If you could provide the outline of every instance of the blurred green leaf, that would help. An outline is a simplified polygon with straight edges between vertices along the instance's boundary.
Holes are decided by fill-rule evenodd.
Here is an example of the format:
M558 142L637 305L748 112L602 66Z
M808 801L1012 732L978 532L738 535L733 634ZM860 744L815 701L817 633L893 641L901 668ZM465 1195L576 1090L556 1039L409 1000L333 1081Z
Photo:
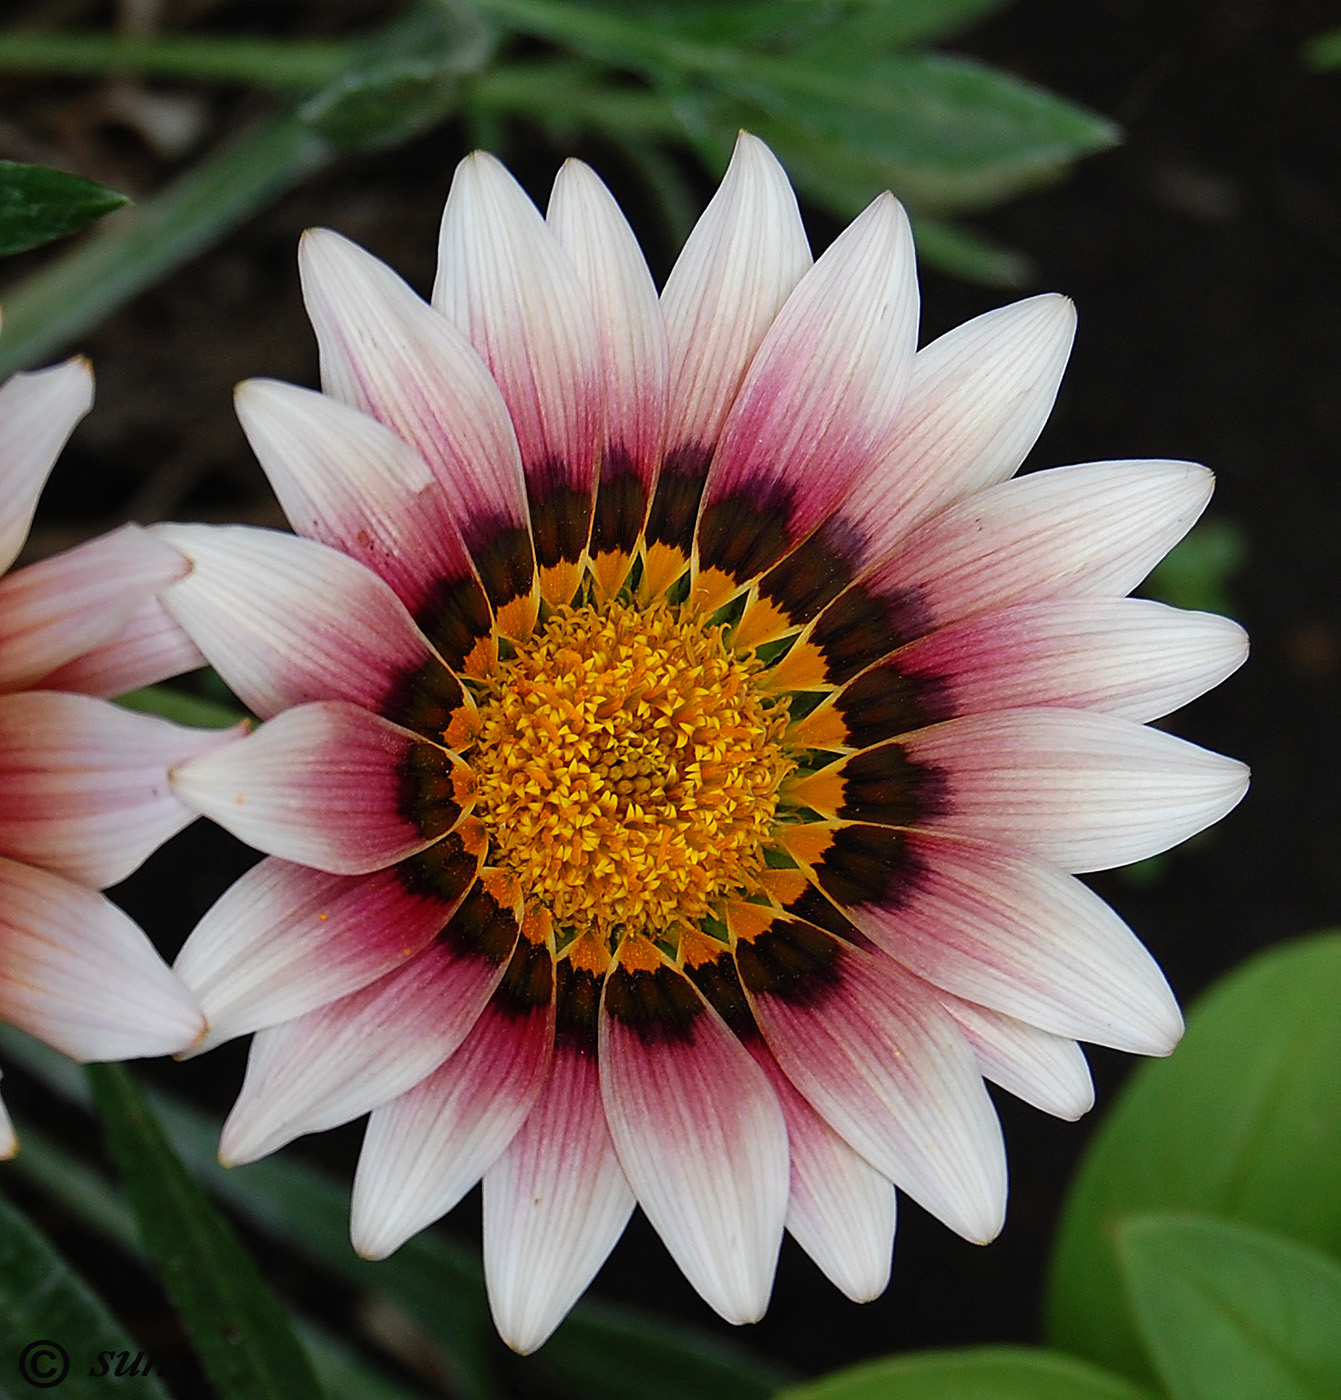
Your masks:
M897 1356L864 1363L782 1392L776 1400L1155 1400L1150 1394L1127 1381L1068 1356L1022 1347L983 1347Z
M887 184L913 205L930 209L979 206L1056 174L1069 160L1114 144L1119 134L1114 124L1065 100L965 58L908 52L836 40L832 34L779 56L728 43L704 42L674 29L656 29L611 12L555 0L480 0L482 8L504 24L644 74L657 84L695 80L749 105L802 138L833 143L850 158L877 163ZM778 132L759 130L766 140L778 141Z
M116 703L135 711L161 716L179 724L205 728L227 728L247 718L247 714L236 705L231 705L167 685L160 684L135 690L118 697Z
M90 1377L101 1352L128 1352L134 1357L143 1349L127 1336L100 1301L20 1211L0 1195L0 1355L5 1361L5 1378L0 1387L8 1395L15 1371L26 1383L23 1390L59 1388L59 1395L77 1400L96 1400L110 1392L143 1397L147 1400L168 1400L168 1393L153 1375ZM58 1383L55 1378L62 1366L61 1353L51 1348L53 1343L65 1352L69 1373Z
M127 1071L119 1065L91 1065L87 1071L104 1124L111 1155L116 1162L144 1244L157 1265L165 1289L177 1309L213 1385L225 1400L316 1400L323 1395L307 1357L258 1268L172 1150Z
M108 1239L133 1258L149 1263L136 1224L123 1195L102 1172L77 1158L27 1124L22 1128L22 1151L8 1169L31 1182L49 1198L61 1204L76 1219ZM353 1348L321 1326L297 1316L291 1320L310 1357L319 1381L331 1400L421 1400L422 1393L408 1389L363 1359Z
M355 45L343 42L239 37L223 34L193 35L136 35L19 29L0 32L0 71L40 72L70 75L124 73L184 80L215 81L271 87L309 89L330 81L354 60Z
M1304 51L1306 59L1314 68L1325 70L1341 66L1341 29L1336 29L1317 36L1307 43Z
M1090 1145L1067 1202L1053 1259L1048 1294L1048 1336L1052 1344L1144 1381L1153 1375L1123 1298L1115 1248L1116 1228L1126 1216L1149 1211L1192 1210L1275 1230L1296 1241L1341 1257L1341 949L1341 934L1329 933L1276 948L1249 961L1206 994L1191 1011L1185 1042L1170 1059L1141 1065Z
M6 297L5 335L0 340L0 378L42 361L278 197L348 150L372 150L404 139L445 118L454 108L456 77L485 63L491 46L489 31L458 0L422 0L421 4L357 50L357 64L294 110L266 119L234 135L159 194L10 291Z
M1118 1254L1134 1313L1156 1366L1174 1400L1332 1400L1341 1395L1341 1267L1323 1255L1266 1231L1200 1216L1154 1214L1124 1220L1117 1233Z
M1246 561L1248 554L1247 535L1236 522L1223 519L1206 521L1195 527L1155 568L1141 587L1141 594L1178 607L1230 615L1234 611L1229 591L1230 582Z
M128 197L89 180L49 167L0 160L0 256L19 253L78 231L128 203Z
M234 1170L220 1167L215 1156L217 1128L187 1108L156 1099L156 1107L173 1143L192 1170L245 1218L355 1284L393 1299L459 1369L455 1384L464 1396L487 1397L499 1394L495 1368L506 1353L491 1323L477 1257L431 1231L415 1237L388 1259L373 1264L355 1257L348 1240L348 1188L285 1153ZM745 1400L770 1395L783 1378L779 1371L738 1347L637 1310L583 1302L536 1356L511 1365L554 1373L575 1384L589 1400L621 1400L632 1392L652 1400Z

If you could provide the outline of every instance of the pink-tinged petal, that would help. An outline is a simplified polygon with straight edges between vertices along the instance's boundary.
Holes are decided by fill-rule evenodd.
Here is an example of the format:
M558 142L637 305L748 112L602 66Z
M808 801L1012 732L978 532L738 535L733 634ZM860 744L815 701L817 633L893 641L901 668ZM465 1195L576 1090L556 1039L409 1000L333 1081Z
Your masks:
M1002 483L948 508L903 542L896 556L871 576L869 586L880 595L915 589L923 609L940 627L986 608L1049 597L1121 597L1134 588L1196 521L1210 498L1214 478L1204 467L1184 462L1128 461L1096 463L1052 469Z
M1237 624L1218 615L1178 610L1150 600L1084 598L1019 604L940 630L898 652L889 664L918 684L944 687L955 715L1029 706L1050 706L1098 710L1140 723L1164 716L1221 682L1247 658L1247 636Z
M283 713L229 748L180 764L172 773L172 788L185 803L260 851L334 874L364 876L423 850L453 828L474 802L474 786L469 767L454 755L357 706L335 701L300 705Z
M6 1108L0 1101L0 1161L11 1160L17 1153L19 1149L19 1142Z
M689 236L669 276L661 298L670 345L671 391L667 446L715 444L747 370L770 325L811 264L811 254L794 195L784 171L763 141L741 132L723 181Z
M185 575L189 567L178 552L136 525L126 525L111 533L18 570L0 580L0 690L9 691L32 685L81 654L116 639L140 606L160 589Z
M609 1128L622 1167L643 1209L690 1283L724 1319L738 1324L759 1319L767 1307L787 1209L789 1165L785 1120L766 1076L719 1015L684 976L665 961L654 967L650 944L629 960L627 942L622 953L627 960L608 975L601 1004L599 1043L601 1090Z
M368 1259L383 1259L414 1235L453 1208L500 1156L529 1114L548 1072L554 1041L553 999L519 1008L503 985L476 1021L465 1041L442 1066L407 1092L372 1112L360 1156L351 1202L351 1240L357 1253Z
M582 285L554 234L524 191L496 158L478 151L459 163L443 213L433 305L468 335L502 391L519 443L526 482L532 533L544 596L554 603L568 603L580 580L579 565L587 545L604 432L601 353L592 310Z
M114 640L86 651L42 679L43 689L74 691L110 698L206 666L206 658L157 597L147 597L137 605Z
M866 1161L821 1118L780 1069L770 1053L760 1045L755 1056L769 1077L786 1119L791 1158L791 1177L787 1229L834 1285L855 1302L870 1301L883 1293L889 1282L896 1223L896 1193L893 1184Z
M409 686L426 675L448 709L459 703L460 690L388 585L361 564L320 543L250 526L156 525L153 531L187 557L193 567L188 576L163 594L164 603L243 702L263 720L310 700L343 700L395 716Z
M1051 866L993 844L922 832L904 833L871 825L832 829L827 847L813 862L814 878L855 924L892 957L935 986L1067 1038L1080 1039L1134 1053L1164 1055L1179 1041L1183 1027L1177 1003L1156 963L1119 916L1081 882Z
M1075 873L1109 868L1145 858L1169 848L1223 817L1240 801L1249 786L1247 766L1157 730L1110 716L1082 711L1023 709L961 718L923 730L903 741L904 754L915 766L945 774L944 810L934 824L945 831L1011 845ZM839 814L862 821L859 809Z
M830 1126L874 1167L963 1237L983 1243L997 1235L1004 1219L1006 1183L1004 1148L997 1119L968 1045L929 987L883 956L852 947L812 925L753 906L728 905L728 917L737 936L736 959L754 1014L781 1069Z
M838 506L854 481L870 471L892 429L909 380L916 342L918 299L912 234L903 208L885 193L845 230L802 278L770 326L731 408L709 473L697 534L698 590L710 608L776 562L788 548L811 534ZM845 539L825 540L823 549L843 559Z
M93 400L93 375L87 359L75 357L56 366L33 372L16 374L0 386L0 502L0 574L7 570L19 553L27 537L40 493L62 447L78 422L90 410Z
M172 765L219 750L240 739L241 730L194 730L154 716L135 713L83 695L29 690L0 698L0 854L41 866L98 888L117 883L138 867L159 845L194 820L195 813L173 794L168 775Z
M1038 472L994 486L942 511L905 540L888 560L848 588L828 605L770 674L771 687L803 689L842 684L900 646L988 609L1058 598L1119 597L1129 592L1189 529L1208 502L1214 479L1205 468L1180 461L1099 462Z
M771 323L811 263L810 250L791 186L775 157L759 139L742 132L721 185L693 229L667 281L661 298L670 350L670 384L665 453L647 526L646 590L658 594L687 564L704 481L723 425L746 372Z
M332 546L364 564L389 584L450 666L458 668L493 627L489 606L447 501L426 464L399 436L367 415L325 395L272 380L250 380L238 386L234 402L240 422L296 533Z
M527 1355L543 1344L587 1287L622 1234L636 1201L620 1165L606 1124L595 1054L559 1039L548 1079L521 1129L483 1179L484 1265L491 1311L498 1331L514 1350Z
M1076 1121L1094 1106L1094 1089L1085 1056L1074 1040L1056 1036L1011 1017L941 993L940 998L970 1045L985 1077L1045 1113L1070 1121Z
M143 932L108 899L83 886L31 866L0 858L0 1017L79 1060L113 1060L170 1053L185 1049L205 1030L205 1020L191 993L166 967Z
M534 564L527 524L526 488L516 436L499 388L462 331L423 301L385 264L330 230L308 230L300 246L299 262L305 300L320 347L322 384L328 394L380 421L406 441L432 470L496 608L519 610L534 621Z
M587 165L570 158L556 177L546 219L572 264L594 312L604 384L605 438L590 546L593 568L607 596L617 592L626 575L649 507L665 433L669 369L669 350L664 320L654 284L634 234L607 188Z
M917 353L900 416L876 468L857 483L843 509L844 519L863 540L862 562L883 559L911 529L943 508L1011 477L1018 469L1047 421L1070 353L1076 321L1073 303L1059 294L1044 294L991 311L953 329Z
M517 912L493 899L483 881L477 885L437 941L408 964L360 990L294 1020L258 1032L254 1038L242 1090L223 1129L219 1158L230 1165L261 1158L302 1134L337 1126L396 1098L433 1072L464 1040L503 977L518 936Z
M275 858L265 860L242 876L210 909L186 941L173 969L197 997L209 1020L209 1033L192 1052L197 1054L244 1034L295 1018L364 987L419 954L441 932L476 877L483 849L453 833L433 847L434 880L417 880L414 862L361 877L331 875Z

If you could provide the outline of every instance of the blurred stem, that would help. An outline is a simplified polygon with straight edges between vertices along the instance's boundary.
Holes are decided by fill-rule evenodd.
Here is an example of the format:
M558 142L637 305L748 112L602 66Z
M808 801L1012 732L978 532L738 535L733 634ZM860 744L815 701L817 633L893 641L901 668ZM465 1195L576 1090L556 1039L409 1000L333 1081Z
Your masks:
M309 89L326 84L351 63L356 46L338 42L277 40L220 36L122 36L105 34L28 31L0 32L0 71L82 74L130 73L186 80L216 81L285 89Z
M0 378L44 359L275 198L331 161L338 151L296 115L290 114L259 122L228 141L160 195L108 221L80 247L21 284L5 301L4 335L0 339Z
M685 129L663 96L643 88L613 85L601 81L600 71L589 65L558 61L495 66L471 79L464 96L468 105L480 112L492 114L519 114L541 122L595 128L622 138L657 137L682 140Z

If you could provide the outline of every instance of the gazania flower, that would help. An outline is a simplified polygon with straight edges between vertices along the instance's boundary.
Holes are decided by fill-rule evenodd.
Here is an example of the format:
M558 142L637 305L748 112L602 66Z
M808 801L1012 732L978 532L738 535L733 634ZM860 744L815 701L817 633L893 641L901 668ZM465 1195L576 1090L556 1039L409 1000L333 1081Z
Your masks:
M195 818L168 786L168 767L217 747L236 734L192 730L113 706L94 696L117 695L202 664L201 656L156 600L156 591L186 572L180 555L135 525L9 573L0 582L0 1017L80 1060L108 1060L176 1052L189 1046L205 1029L194 995L169 972L139 927L97 890L124 879L162 842ZM26 539L39 495L63 443L92 404L92 376L85 360L75 359L39 372L16 375L0 388L0 574L10 567ZM0 1107L0 1157L13 1155L18 1143Z
M1126 926L1070 874L1148 857L1222 816L1244 792L1244 768L1144 725L1231 672L1245 651L1234 624L1124 597L1205 507L1210 474L1182 461L1100 462L1011 479L1047 416L1073 332L1070 303L1043 296L982 316L915 354L917 295L908 222L883 195L813 263L786 177L760 142L746 137L658 299L632 235L605 188L581 163L564 166L543 219L497 161L479 154L462 163L448 199L431 307L369 255L328 231L304 239L301 274L321 353L323 394L262 380L240 386L238 412L298 537L240 527L159 527L194 567L163 595L168 608L264 724L252 737L175 770L180 795L270 856L230 889L193 933L176 966L207 1008L210 1044L255 1031L245 1082L222 1136L221 1157L236 1164L371 1110L353 1194L352 1240L363 1255L384 1257L483 1179L485 1271L498 1328L521 1351L539 1346L592 1278L638 1203L703 1298L735 1323L764 1311L784 1225L846 1294L869 1299L888 1279L897 1188L974 1241L999 1231L1007 1189L1002 1142L984 1076L1052 1113L1076 1117L1092 1099L1079 1039L1162 1055L1182 1028L1166 983Z

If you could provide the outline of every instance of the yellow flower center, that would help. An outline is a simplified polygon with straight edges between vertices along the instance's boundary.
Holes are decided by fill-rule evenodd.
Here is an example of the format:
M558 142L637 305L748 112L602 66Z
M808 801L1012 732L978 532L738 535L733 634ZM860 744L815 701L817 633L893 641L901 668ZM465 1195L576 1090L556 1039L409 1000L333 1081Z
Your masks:
M498 669L481 696L478 739L469 759L479 782L474 813L483 820L491 841L489 861L517 876L528 904L547 907L559 929L578 935L595 934L612 946L622 930L644 930L656 939L710 914L721 895L753 890L776 807L779 784L791 767L778 742L786 721L786 704L760 695L754 685L759 663L728 651L720 627L708 628L663 604L645 612L614 602L601 609L562 607Z

